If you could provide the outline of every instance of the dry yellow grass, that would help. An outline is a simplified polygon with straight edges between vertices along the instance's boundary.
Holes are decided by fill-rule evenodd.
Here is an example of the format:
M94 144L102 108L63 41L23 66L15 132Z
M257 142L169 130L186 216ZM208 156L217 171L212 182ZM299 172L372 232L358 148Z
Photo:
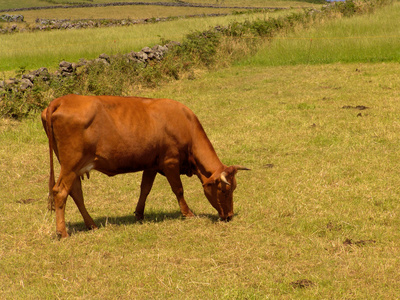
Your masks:
M187 104L199 117L222 160L228 164L238 163L251 167L253 171L238 174L238 186L235 196L236 217L228 224L216 222L216 214L203 195L197 178L183 178L189 205L199 217L191 220L181 220L177 203L165 179L158 176L145 211L147 218L143 224L136 223L132 214L138 195L139 173L111 178L95 173L83 184L88 209L101 228L94 232L83 231L82 219L72 201L68 201L66 218L73 237L63 242L55 241L54 216L46 211L48 160L46 139L38 119L15 123L2 124L0 138L1 201L0 206L0 267L4 271L0 282L1 298L89 297L94 298L166 298L217 299L267 298L396 298L398 294L399 219L398 184L398 111L399 64L335 64L320 66L254 67L237 67L210 74L196 80L178 81L156 91L141 92L144 96L173 98ZM369 108L364 110L354 108L362 105Z

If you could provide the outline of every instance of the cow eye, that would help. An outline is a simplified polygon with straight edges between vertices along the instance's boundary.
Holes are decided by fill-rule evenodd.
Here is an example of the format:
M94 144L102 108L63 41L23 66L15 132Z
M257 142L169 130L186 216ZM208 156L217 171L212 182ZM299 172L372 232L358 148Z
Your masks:
M221 188L222 193L225 193L223 194L231 192L231 186L227 185L226 186Z

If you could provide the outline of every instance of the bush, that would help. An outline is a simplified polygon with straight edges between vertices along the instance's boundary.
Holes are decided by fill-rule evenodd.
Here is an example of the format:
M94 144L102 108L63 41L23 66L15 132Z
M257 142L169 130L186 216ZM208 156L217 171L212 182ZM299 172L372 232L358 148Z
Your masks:
M186 39L181 45L181 46L176 48L176 54L182 57L184 61L194 64L199 65L210 66L215 62L214 55L216 54L217 48L220 42L221 35L218 31L214 30L207 30L209 31L200 32L198 31L187 35Z
M20 120L26 117L33 112L36 112L43 109L47 106L46 102L41 101L40 97L36 97L34 93L11 91L4 94L0 99L0 116L4 117L14 118L12 119Z
M336 2L332 4L325 7L324 10L325 13L331 13L329 12L338 13L345 17L350 17L354 15L359 14L372 13L376 9L383 6L391 4L394 0L347 0L344 2Z

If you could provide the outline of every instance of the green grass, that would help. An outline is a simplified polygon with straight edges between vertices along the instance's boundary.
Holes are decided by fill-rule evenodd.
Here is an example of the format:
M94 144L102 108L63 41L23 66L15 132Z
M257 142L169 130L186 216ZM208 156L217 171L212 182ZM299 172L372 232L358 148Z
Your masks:
M286 12L270 14L266 13L251 15L236 15L232 16L188 19L180 19L175 21L126 27L99 28L80 30L62 30L45 32L22 33L11 35L2 35L2 46L0 49L0 71L13 71L23 67L29 70L43 67L56 68L61 60L73 61L77 61L81 58L92 59L103 53L111 54L120 53L127 53L131 51L138 51L146 46L151 46L160 43L161 38L180 41L186 34L196 30L206 30L213 26L228 24L234 20L242 20L279 15Z
M10 35L2 35L2 46L0 50L0 69L3 73L1 77L7 78L11 74L21 68L29 70L45 67L56 69L60 60L77 61L81 58L92 59L103 53L111 54L137 51L146 46L151 46L160 42L160 38L171 40L181 40L186 34L196 30L204 30L217 25L226 25L234 21L240 22L256 18L277 17L283 14L290 13L291 9L280 12L205 18L183 19L164 23L140 25L130 27L98 28L92 29L26 33L22 33ZM18 13L24 14L26 24L18 26L34 26L36 18L59 19L99 19L106 18L117 19L128 18L135 19L216 13L230 13L233 9L191 8L152 6L121 6L117 7L78 8L23 11ZM282 2L260 1L240 3L233 1L200 1L201 4L216 4L230 6L244 5L248 6L297 7L315 5L307 2L280 1ZM39 4L50 4L47 2L28 2L20 1L14 6L5 0L0 0L0 8L40 6ZM109 1L93 1L92 3L103 3Z
M340 19L315 26L310 29L274 39L269 46L262 49L260 53L250 58L244 63L247 64L276 66L283 65L308 64L321 64L339 62L347 63L356 62L400 62L400 28L397 21L400 19L400 2L395 2L393 6L386 7L371 15Z

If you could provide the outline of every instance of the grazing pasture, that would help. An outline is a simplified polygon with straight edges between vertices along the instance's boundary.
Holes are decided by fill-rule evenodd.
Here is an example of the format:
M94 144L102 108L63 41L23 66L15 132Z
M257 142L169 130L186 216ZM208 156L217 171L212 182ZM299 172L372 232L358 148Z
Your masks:
M400 236L399 148L400 64L390 59L391 51L381 51L374 61L367 61L348 50L346 63L329 51L329 64L320 62L311 64L306 56L293 63L269 64L260 58L267 50L261 50L255 59L227 68L203 74L194 80L179 80L153 90L137 90L137 96L173 98L190 107L200 119L221 160L227 165L240 164L253 169L237 175L238 186L234 196L236 217L230 223L218 222L216 213L207 201L196 178L182 177L188 204L198 217L190 219L181 219L178 205L165 178L158 176L148 200L143 224L136 222L133 213L139 193L140 174L129 174L110 178L95 172L83 184L87 208L100 228L95 231L86 231L81 216L72 200L68 199L66 216L71 237L61 241L56 240L54 215L47 211L48 147L39 115L20 122L0 119L0 271L0 299L51 298L138 299L394 299L399 298ZM389 9L382 9L372 16L361 17L355 27L367 18L369 23L379 26L382 13L389 20L398 14L400 7L398 1ZM335 21L327 25L341 27L343 23ZM395 38L387 41L397 48Z
M179 81L155 91L142 92L144 96L158 97L167 95L188 105L198 115L223 162L227 164L241 164L251 167L253 171L237 174L238 186L234 197L236 217L229 223L218 222L216 213L206 200L197 179L183 177L187 201L198 218L181 220L178 204L165 178L158 176L148 200L143 224L136 222L133 213L139 193L140 174L130 174L110 178L95 172L83 184L87 207L100 229L93 232L86 231L81 216L72 200L68 199L66 215L71 238L60 242L56 240L54 214L47 211L48 150L46 138L38 117L18 123L2 120L0 138L0 174L2 178L0 202L0 266L2 270L0 285L2 298L88 297L103 298L227 298L365 298L396 297L398 292L399 243L399 205L398 114L399 65L355 63L311 66L236 67L206 75L194 81ZM302 280L308 280L313 284L302 289Z
M400 62L400 28L397 23L400 17L399 1L392 6L383 7L378 13L362 16L355 16L351 18L341 18L327 23L317 24L308 30L303 30L276 37L269 46L261 49L256 55L245 60L239 63L247 64L275 66L285 65L308 64L324 64L336 62L341 62L345 63L354 62Z
M72 8L57 8L37 10L22 10L14 13L24 15L25 24L17 23L21 27L29 27L36 26L35 19L67 19L71 20L94 19L147 19L167 17L173 18L175 17L208 14L230 14L244 10L236 7L268 7L289 8L281 11L246 14L238 14L205 18L181 19L154 24L138 25L120 28L100 28L80 30L66 30L46 32L28 32L1 36L0 61L0 70L4 78L11 75L18 69L25 69L29 70L44 67L55 69L60 60L77 61L81 58L92 59L102 53L113 54L137 51L146 46L152 46L160 42L160 39L181 40L183 36L195 30L205 30L218 25L226 25L234 21L241 22L258 18L276 17L306 7L318 7L322 5L303 1L234 1L202 0L188 3L197 3L203 5L214 5L219 8L203 7L174 7L155 5L144 5ZM0 0L0 9L66 5L74 5L69 1L17 1ZM161 2L159 1L137 1L96 0L92 1L82 1L78 3L97 4L120 2ZM171 3L177 3L173 0L161 1Z
M270 13L260 13L248 15L233 15L218 17L183 19L178 19L173 21L150 24L142 24L126 27L115 27L93 28L78 30L61 30L30 32L1 36L3 46L0 49L0 71L15 71L21 68L29 70L44 67L51 69L56 69L60 61L65 60L75 62L82 58L93 59L103 52L110 55L118 53L128 53L132 51L138 51L144 47L159 44L161 39L180 41L187 34L196 30L205 30L218 25L226 25L234 21L254 20L256 18L267 18L289 13L287 10ZM147 7L143 15L147 15Z

